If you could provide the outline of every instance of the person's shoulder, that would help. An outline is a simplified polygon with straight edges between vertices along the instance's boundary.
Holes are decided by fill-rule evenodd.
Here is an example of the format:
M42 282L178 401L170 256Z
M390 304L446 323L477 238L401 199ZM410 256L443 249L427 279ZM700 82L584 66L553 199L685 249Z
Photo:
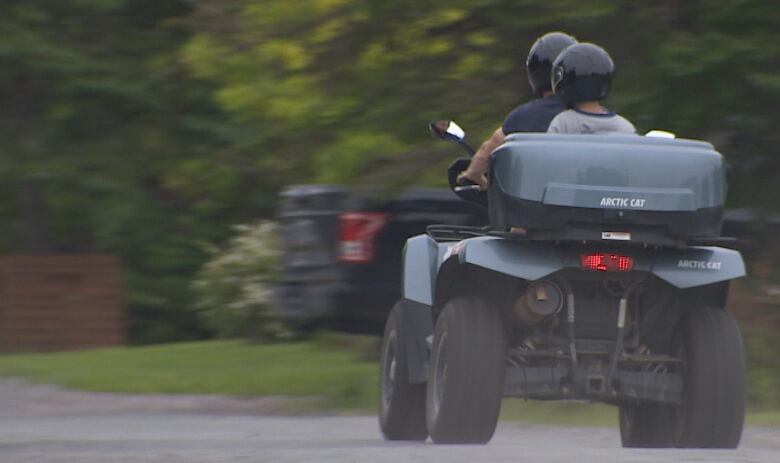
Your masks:
M503 128L505 134L517 132L546 132L550 122L558 113L564 109L563 105L557 97L546 97L544 98L536 98L520 105L510 112L504 121Z
M568 118L573 116L577 114L577 112L573 109L565 109L559 113L556 117Z
M558 120L559 122L561 121L565 121L572 120L578 118L578 114L575 110L571 109L565 109L556 115L553 119L553 121Z
M618 125L622 131L636 133L636 129L632 122L626 118L618 114L615 114L616 120Z
M512 110L507 117L507 119L519 117L529 114L535 111L538 106L541 99L537 98L526 102L519 105Z
M555 116L550 123L547 132L550 133L563 133L568 132L567 126L567 122L571 120L573 114L576 115L576 112L570 109L565 109L567 110L562 111Z

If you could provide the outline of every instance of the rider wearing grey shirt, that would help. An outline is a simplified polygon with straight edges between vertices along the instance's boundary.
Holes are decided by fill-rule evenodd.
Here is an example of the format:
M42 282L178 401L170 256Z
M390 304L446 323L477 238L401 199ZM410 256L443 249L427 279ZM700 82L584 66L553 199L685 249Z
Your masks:
M623 117L613 112L597 113L586 112L578 108L573 108L560 113L552 120L548 129L548 133L591 133L610 132L637 133L632 123Z
M608 96L615 69L614 63L608 53L600 46L590 43L578 43L568 47L558 55L552 66L551 83L555 94L569 109L560 113L552 120L547 133L599 133L603 132L636 133L634 126L629 121L604 107L601 103Z

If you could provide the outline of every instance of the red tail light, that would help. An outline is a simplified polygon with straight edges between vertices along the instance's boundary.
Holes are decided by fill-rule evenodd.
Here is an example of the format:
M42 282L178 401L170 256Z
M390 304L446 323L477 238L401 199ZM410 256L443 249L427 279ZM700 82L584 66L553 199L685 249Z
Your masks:
M588 254L580 256L581 267L585 269L605 272L608 271L614 271L625 272L630 271L633 267L633 259L629 256L614 254L597 253L595 254Z
M354 263L367 263L373 261L376 235L383 229L387 222L387 214L376 212L351 212L339 215L339 232L338 255L340 261Z

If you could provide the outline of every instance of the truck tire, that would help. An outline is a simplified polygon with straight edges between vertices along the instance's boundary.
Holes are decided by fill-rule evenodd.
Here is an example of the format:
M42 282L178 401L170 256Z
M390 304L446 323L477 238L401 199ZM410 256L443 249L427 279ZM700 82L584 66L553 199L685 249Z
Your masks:
M713 307L695 307L687 315L684 326L682 343L685 362L685 379L684 402L678 411L678 446L694 448L736 448L741 438L744 420L746 396L746 372L742 340L739 328L733 316L725 309Z
M425 383L410 383L406 349L408 345L406 337L411 333L405 326L403 301L399 301L392 310L386 324L382 345L380 366L379 420L381 432L387 440L425 441L428 436L425 415L425 398L426 388Z
M428 431L436 444L485 444L492 438L497 424L503 394L506 354L505 330L499 312L481 299L470 297L457 297L446 304L436 324L431 357L431 369L427 383L426 410Z
M692 308L682 322L681 328L675 337L675 349L684 362L683 372L685 385L683 403L680 407L649 403L632 406L622 406L620 410L620 426L622 447L736 448L740 440L744 421L746 390L746 378L742 340L738 326L732 315L722 308L704 306Z

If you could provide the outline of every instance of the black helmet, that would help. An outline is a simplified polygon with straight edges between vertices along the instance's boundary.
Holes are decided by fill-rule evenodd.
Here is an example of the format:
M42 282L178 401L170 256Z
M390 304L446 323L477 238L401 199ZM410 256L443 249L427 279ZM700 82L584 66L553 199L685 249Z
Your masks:
M544 91L551 91L550 80L550 75L553 63L561 51L578 42L575 38L567 34L560 32L550 32L537 39L529 51L526 63L527 74L529 82L535 94L541 97Z
M614 64L610 56L603 48L591 43L579 43L566 48L557 58L553 64L551 79L553 91L567 107L572 107L579 102L604 100L608 95L611 82L615 72Z

